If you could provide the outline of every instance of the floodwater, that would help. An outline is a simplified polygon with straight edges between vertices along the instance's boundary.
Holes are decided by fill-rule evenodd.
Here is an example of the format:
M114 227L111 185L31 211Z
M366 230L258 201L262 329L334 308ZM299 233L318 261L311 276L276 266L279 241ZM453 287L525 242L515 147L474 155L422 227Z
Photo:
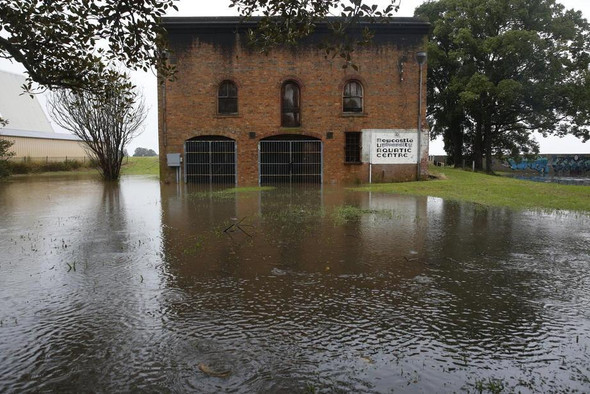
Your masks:
M299 188L224 194L173 185L160 186L155 178L125 177L117 187L94 180L50 177L17 179L0 185L0 392L238 392L242 393L369 392L537 392L590 391L590 217L581 214L520 212L445 201L441 199L352 192L335 188Z

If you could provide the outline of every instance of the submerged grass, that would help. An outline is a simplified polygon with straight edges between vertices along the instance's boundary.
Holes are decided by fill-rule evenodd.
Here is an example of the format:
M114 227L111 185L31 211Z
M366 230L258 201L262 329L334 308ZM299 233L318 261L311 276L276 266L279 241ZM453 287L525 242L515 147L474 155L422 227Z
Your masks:
M301 204L287 204L280 206L276 206L275 209L270 209L262 215L264 219L293 225L297 225L325 217L325 210L320 206L309 206Z
M343 205L335 208L332 214L334 222L337 224L342 224L360 219L363 215L370 214L376 214L389 217L392 217L393 215L391 210L385 210L363 209L355 206L347 205Z
M189 194L190 198L203 199L207 198L220 199L227 199L235 197L236 194L257 192L264 191L274 190L274 187L267 186L259 187L240 187L209 191L194 192Z
M500 379L494 379L490 378L486 380L477 380L475 383L475 388L478 393L487 393L498 394L504 391L506 387L506 385L504 381Z
M546 210L552 211L559 210L590 212L590 187L586 186L566 185L551 183L544 183L521 180L466 171L460 169L431 167L430 171L439 179L428 181L400 183L376 184L353 188L352 190L439 197L445 199L472 202L487 206L509 207L515 209Z

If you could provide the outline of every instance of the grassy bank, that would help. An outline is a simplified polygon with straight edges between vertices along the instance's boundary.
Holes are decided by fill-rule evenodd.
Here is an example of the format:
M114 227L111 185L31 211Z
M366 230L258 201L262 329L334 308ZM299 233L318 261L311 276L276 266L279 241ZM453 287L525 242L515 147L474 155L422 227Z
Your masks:
M389 193L440 197L446 199L472 202L488 206L508 207L518 209L565 210L590 212L590 187L526 181L465 171L459 169L434 167L429 170L441 179L419 182L398 183L390 184L377 184L354 188L353 190L373 191Z
M89 163L82 163L73 161L67 162L42 163L30 162L24 162L12 163L10 168L13 176L42 175L42 176L65 175L98 174L97 169L89 165ZM159 176L159 162L158 157L131 157L123 159L123 165L121 169L121 175L148 175Z
M124 159L123 166L121 170L121 175L152 175L159 176L159 160L158 155L154 157L131 157Z
M13 175L39 174L46 173L80 171L89 171L91 165L88 161L84 162L76 160L62 161L51 162L23 160L24 161L9 161L6 163L9 173Z

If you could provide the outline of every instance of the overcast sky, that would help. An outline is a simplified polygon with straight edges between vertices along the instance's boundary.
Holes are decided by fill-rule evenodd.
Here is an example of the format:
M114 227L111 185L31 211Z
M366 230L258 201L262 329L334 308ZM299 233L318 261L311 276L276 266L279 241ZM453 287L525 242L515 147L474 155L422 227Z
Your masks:
M134 82L142 88L150 111L145 127L144 133L131 142L128 150L132 154L137 146L158 150L157 123L157 110L156 79L153 73L143 73L135 72L133 76ZM178 0L179 11L169 15L194 16L225 16L236 15L236 11L229 7L229 0ZM554 137L545 138L539 137L541 153L590 153L590 143L584 143L573 137L558 138ZM590 19L590 0L558 0L567 7L581 10L586 18ZM414 10L424 0L402 0L398 16L413 16ZM0 70L22 73L24 69L17 64L12 64L4 59L0 59ZM442 141L431 141L430 155L444 154ZM382 5L388 4L389 0L366 0L367 3L374 3ZM52 120L51 122L57 132L63 132Z

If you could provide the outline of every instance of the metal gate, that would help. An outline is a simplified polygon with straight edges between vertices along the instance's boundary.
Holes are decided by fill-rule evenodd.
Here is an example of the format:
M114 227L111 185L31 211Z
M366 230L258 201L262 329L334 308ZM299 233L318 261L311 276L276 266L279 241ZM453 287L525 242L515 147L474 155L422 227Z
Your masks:
M185 142L185 182L190 183L211 184L215 183L226 184L236 184L236 143L232 140L190 140Z
M259 142L259 184L266 184L316 183L322 183L323 165L323 161L322 142L318 140L265 140Z

